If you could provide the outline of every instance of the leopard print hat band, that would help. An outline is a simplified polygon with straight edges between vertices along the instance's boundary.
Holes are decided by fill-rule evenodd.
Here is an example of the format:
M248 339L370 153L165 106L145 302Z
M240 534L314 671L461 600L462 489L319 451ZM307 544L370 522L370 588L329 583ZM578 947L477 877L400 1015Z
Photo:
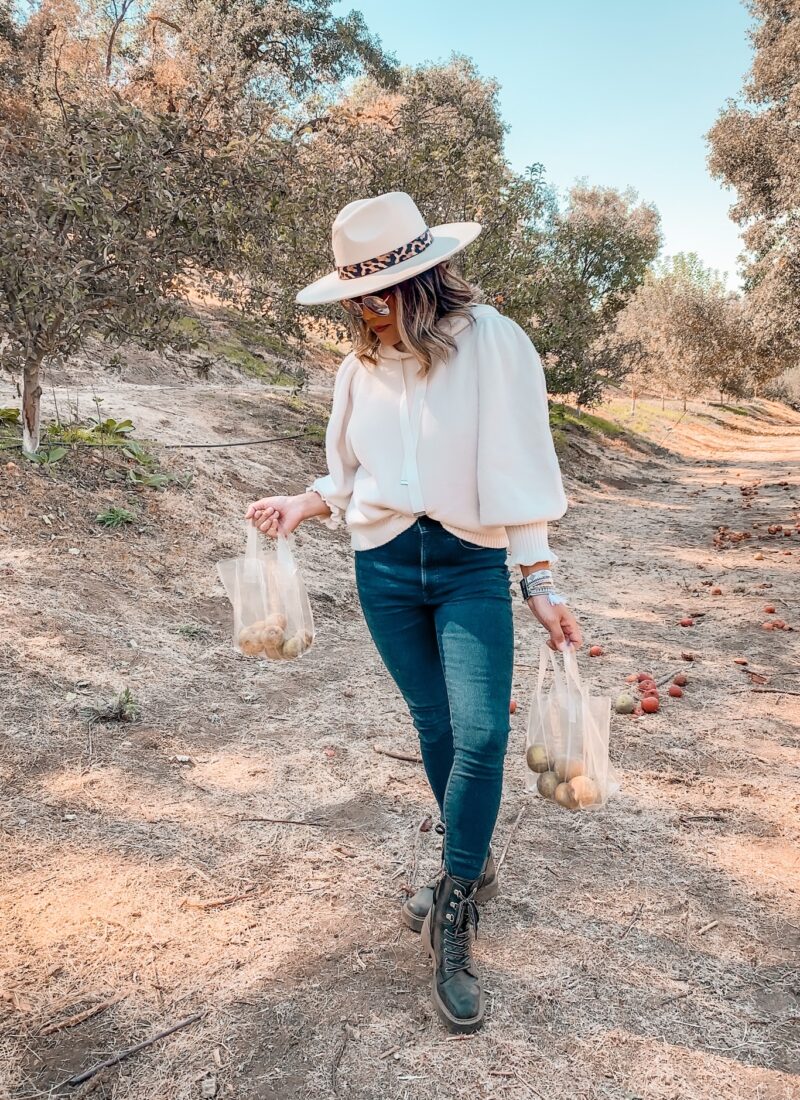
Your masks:
M425 251L433 241L432 233L427 227L424 232L411 241L391 251L367 260L337 268L338 276L344 280L352 280L376 273L392 267Z

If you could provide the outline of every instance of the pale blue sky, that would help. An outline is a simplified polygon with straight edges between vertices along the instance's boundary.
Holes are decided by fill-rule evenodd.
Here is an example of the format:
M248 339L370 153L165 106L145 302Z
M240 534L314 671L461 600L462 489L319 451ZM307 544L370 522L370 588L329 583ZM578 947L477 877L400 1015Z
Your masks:
M727 215L734 196L709 177L706 165L707 147L704 137L727 98L737 96L751 61L748 14L739 0L668 0L654 5L642 0L387 0L343 0L336 11L361 10L368 25L402 64L446 60L454 51L472 57L483 75L496 77L502 86L500 100L504 120L510 124L506 150L515 169L540 160L549 180L561 191L583 176L591 183L636 189L642 199L654 202L661 213L665 254L694 250L705 264L730 274L730 286L737 286L738 229Z

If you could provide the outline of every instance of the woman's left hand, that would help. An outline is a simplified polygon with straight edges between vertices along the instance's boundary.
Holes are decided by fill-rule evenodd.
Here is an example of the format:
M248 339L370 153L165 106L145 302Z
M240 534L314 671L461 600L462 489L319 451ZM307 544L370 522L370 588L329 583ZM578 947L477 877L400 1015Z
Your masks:
M527 602L534 615L551 635L545 644L554 651L563 651L569 644L575 649L579 648L583 641L580 628L574 615L566 604L550 604L546 595L531 596Z

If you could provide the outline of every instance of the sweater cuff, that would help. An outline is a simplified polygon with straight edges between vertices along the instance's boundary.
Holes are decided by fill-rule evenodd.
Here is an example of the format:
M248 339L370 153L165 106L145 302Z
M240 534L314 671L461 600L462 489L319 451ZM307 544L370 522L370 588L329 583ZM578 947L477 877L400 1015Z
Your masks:
M548 561L551 565L561 559L550 549L548 541L548 521L537 521L523 525L507 526L506 530L509 541L509 565L531 565L539 561Z
M335 530L340 527L343 521L344 514L343 510L333 503L329 496L333 492L329 477L321 477L308 486L306 492L316 492L329 508L331 513L330 517L319 516L315 517L325 526L331 530Z

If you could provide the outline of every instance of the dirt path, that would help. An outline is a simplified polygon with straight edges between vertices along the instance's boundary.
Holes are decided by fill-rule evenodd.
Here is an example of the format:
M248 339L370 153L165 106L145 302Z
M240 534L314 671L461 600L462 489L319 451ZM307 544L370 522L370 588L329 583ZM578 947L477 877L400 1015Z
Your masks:
M766 536L767 525L800 521L800 417L765 404L745 418L709 411L683 419L652 453L580 441L587 462L568 482L571 510L553 533L560 574L590 641L605 644L607 656L580 662L595 691L616 694L629 671L688 672L687 694L653 717L613 717L613 758L623 777L622 793L602 814L575 816L525 795L522 753L530 680L540 629L518 605L515 717L497 841L501 848L521 807L528 807L509 849L500 898L484 908L477 951L490 996L487 1028L470 1040L449 1040L433 1016L418 938L397 924L403 887L434 869L437 837L416 830L432 807L420 766L377 754L375 748L415 749L404 707L373 652L357 607L346 537L310 526L298 541L318 621L320 642L297 666L264 669L235 655L227 642L228 613L213 573L213 561L237 552L240 505L271 485L299 489L323 461L317 443L172 456L169 462L196 472L188 492L136 493L64 467L55 487L40 471L0 472L0 576L5 610L0 624L2 936L0 1096L38 1096L81 1069L198 1011L203 1019L104 1075L92 1096L160 1100L216 1095L241 1098L554 1098L558 1100L786 1100L800 1096L799 697L752 689L800 690L800 536ZM280 431L302 415L277 394L266 400L253 386L231 391L116 385L103 410L132 416L143 432L171 442L191 431L210 440ZM143 713L139 722L85 724L79 708L129 686ZM134 498L140 519L135 531L99 534L93 516L102 506ZM711 537L721 525L756 536L715 551ZM766 600L795 631L762 631ZM43 1032L99 1005L98 1014L48 1035ZM284 825L240 819L268 817L315 823ZM676 625L686 612L696 613L692 629Z

